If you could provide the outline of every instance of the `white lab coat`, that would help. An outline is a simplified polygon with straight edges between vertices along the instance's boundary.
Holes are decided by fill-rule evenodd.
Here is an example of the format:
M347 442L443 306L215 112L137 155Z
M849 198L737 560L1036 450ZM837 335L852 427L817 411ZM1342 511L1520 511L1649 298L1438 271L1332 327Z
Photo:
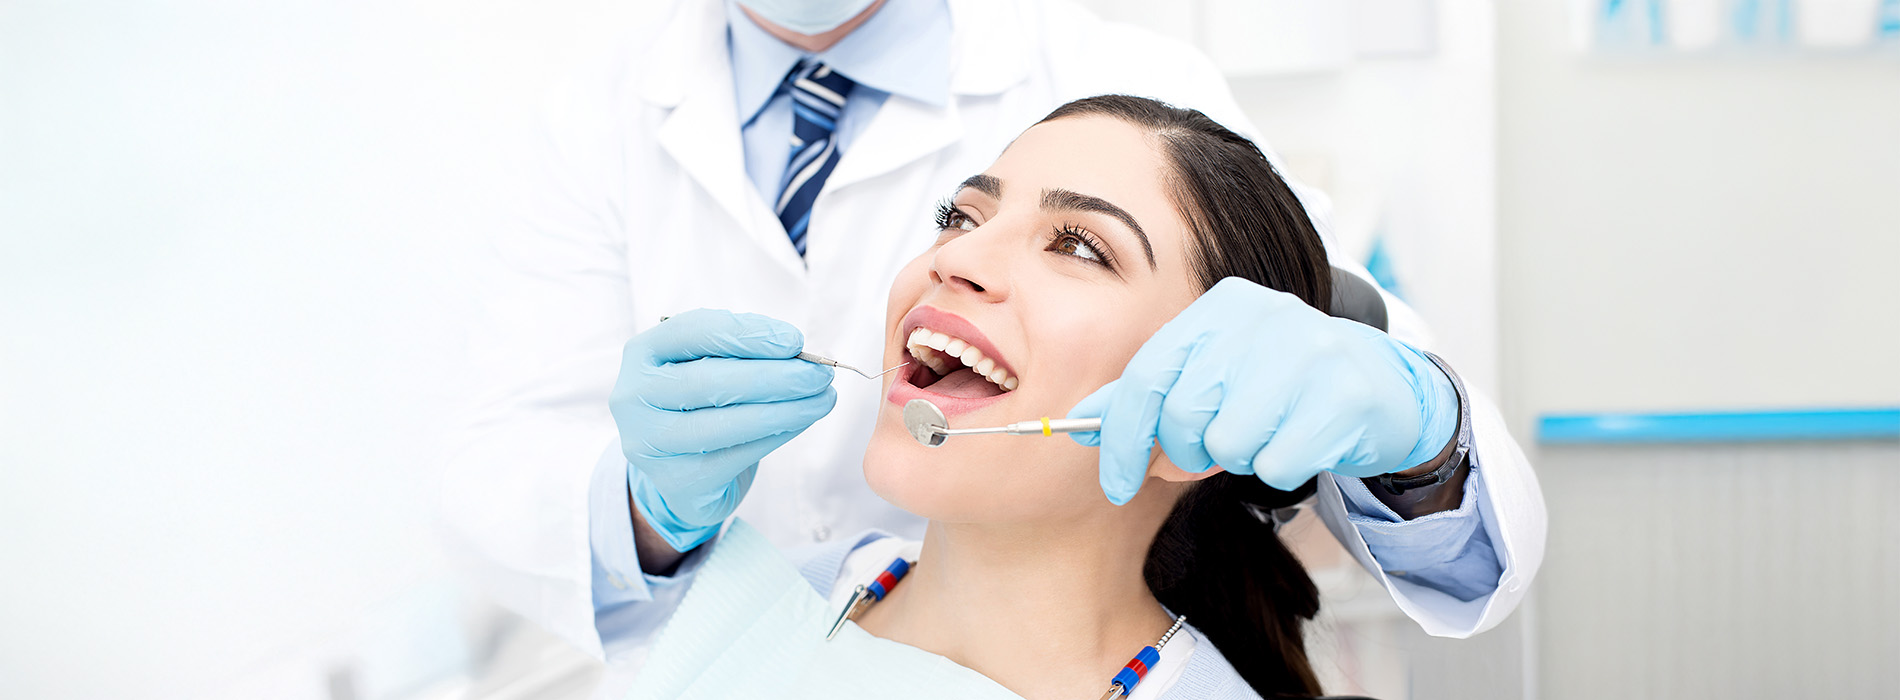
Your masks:
M1114 92L1150 96L1197 109L1243 133L1254 135L1219 72L1193 48L1130 26L1107 23L1064 1L949 0L953 19L951 97L943 109L893 95L845 152L813 209L805 260L797 257L775 216L745 175L722 7L717 0L685 0L598 73L580 78L549 105L549 169L529 176L524 225L494 241L498 267L479 283L488 316L471 341L477 380L489 392L455 434L445 471L442 521L450 551L498 600L584 649L600 653L590 594L588 482L598 460L619 450L607 403L624 341L667 315L705 306L766 314L804 329L808 348L864 368L880 364L886 296L895 271L933 241L932 205L965 177L983 171L1016 135L1071 98ZM784 545L808 544L874 527L916 538L921 522L874 496L861 478L861 456L873 424L879 383L840 374L836 411L765 460L739 514ZM1507 562L1498 592L1448 616L1424 600L1437 593L1386 582L1400 606L1431 634L1462 637L1489 628L1514 608L1541 559L1545 517L1533 474L1489 404L1477 404L1478 448L1491 506L1486 525ZM1363 565L1386 580L1346 520L1340 493L1327 481L1317 507ZM1417 315L1401 305L1393 307L1394 336L1423 345ZM1324 198L1302 191L1317 223L1325 230Z

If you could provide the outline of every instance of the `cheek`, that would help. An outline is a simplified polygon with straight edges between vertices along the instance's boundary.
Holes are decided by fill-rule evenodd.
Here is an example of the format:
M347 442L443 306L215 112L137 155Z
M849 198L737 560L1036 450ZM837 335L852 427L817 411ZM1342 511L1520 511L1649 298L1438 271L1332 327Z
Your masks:
M1131 296L1081 308L1074 303L1050 304L1038 309L1030 326L1037 329L1036 358L1042 385L1050 390L1052 399L1069 401L1064 409L1119 377L1129 361L1156 330L1174 315L1171 311L1137 296Z
M1099 486L1098 451L1077 444L1067 437L989 436L958 439L937 448L925 448L897 435L880 433L867 448L864 472L869 487L883 499L911 513L940 522L1042 522L1079 517L1105 502Z
M913 308L929 286L929 265L930 253L926 252L913 259L899 270L891 285L887 305L887 328L894 328L903 315Z

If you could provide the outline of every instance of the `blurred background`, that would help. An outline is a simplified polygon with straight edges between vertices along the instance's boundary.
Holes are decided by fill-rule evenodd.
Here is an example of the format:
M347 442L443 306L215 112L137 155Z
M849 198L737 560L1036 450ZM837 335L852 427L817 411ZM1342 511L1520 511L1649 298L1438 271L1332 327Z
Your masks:
M1292 528L1328 599L1312 642L1330 688L1392 698L1496 697L1599 698L1888 696L1900 681L1900 409L1900 1L1860 0L1092 0L1093 10L1196 43L1228 74L1237 97L1294 175L1331 193L1340 243L1427 316L1448 359L1499 403L1538 470L1550 511L1548 554L1529 601L1502 627L1468 641L1427 639L1311 524ZM600 668L461 585L438 554L432 518L440 458L429 438L463 398L456 377L466 313L457 292L550 83L656 12L636 0L0 1L0 613L0 698L584 698Z

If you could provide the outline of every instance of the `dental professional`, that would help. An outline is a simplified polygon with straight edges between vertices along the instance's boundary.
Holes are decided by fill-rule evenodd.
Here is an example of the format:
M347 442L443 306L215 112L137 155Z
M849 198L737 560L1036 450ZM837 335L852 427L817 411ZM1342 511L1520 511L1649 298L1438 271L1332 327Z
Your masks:
M445 470L442 516L449 554L499 601L595 656L627 663L687 589L705 543L736 513L783 546L816 544L872 527L915 539L923 522L872 494L859 468L879 401L879 383L792 358L805 349L870 370L880 360L886 294L897 271L935 239L934 202L995 159L1013 137L1067 100L1104 93L1141 94L1199 110L1246 136L1256 137L1215 67L1190 47L1133 27L1106 22L1063 0L680 0L594 72L576 77L550 105L546 171L533 174L523 225L493 240L497 266L481 286L487 316L470 338L484 396L457 428ZM1390 335L1325 314L1264 286L1218 284L1141 347L1120 378L1084 400L1070 415L1102 417L1104 431L1076 438L1100 446L1103 495L1122 504L1138 493L1156 446L1190 472L1217 466L1287 490L1318 476L1317 510L1332 532L1428 634L1463 638L1493 627L1516 607L1542 560L1546 518L1536 478L1492 404L1433 357L1417 314L1386 294ZM1331 245L1323 195L1295 187L1315 226ZM1365 277L1361 267L1335 254L1334 265ZM697 307L743 311L681 315Z

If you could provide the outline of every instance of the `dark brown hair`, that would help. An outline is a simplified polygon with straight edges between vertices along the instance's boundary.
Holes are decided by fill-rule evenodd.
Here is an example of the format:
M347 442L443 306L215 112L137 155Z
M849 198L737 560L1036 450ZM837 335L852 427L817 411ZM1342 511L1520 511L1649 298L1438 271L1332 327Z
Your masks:
M1299 503L1314 492L1312 479L1290 493L1273 489L1254 476L1223 473L1202 480L1181 497L1151 544L1143 571L1156 598L1177 614L1183 614L1210 640L1256 692L1264 697L1317 695L1321 691L1304 649L1302 627L1318 613L1318 592L1303 568L1277 536L1265 512ZM1120 95L1106 95L1069 102L1042 121L1089 116L1113 117L1144 130L1155 138L1171 167L1167 180L1175 206L1189 225L1188 256L1203 292L1226 277L1239 277L1295 296L1324 311L1331 296L1330 266L1322 243L1296 196L1255 144L1195 110L1174 107L1152 99Z

